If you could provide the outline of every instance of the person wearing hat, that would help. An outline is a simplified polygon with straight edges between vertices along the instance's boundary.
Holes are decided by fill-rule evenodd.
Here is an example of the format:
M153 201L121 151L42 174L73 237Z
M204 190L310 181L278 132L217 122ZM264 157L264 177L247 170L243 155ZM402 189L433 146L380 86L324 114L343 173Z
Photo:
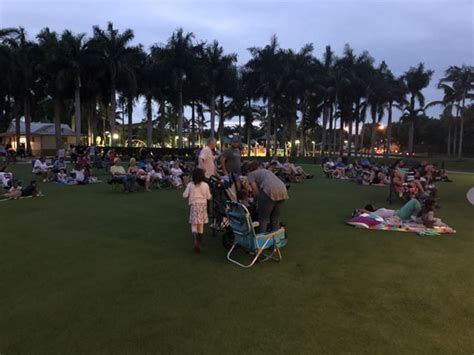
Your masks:
M234 136L231 140L231 146L222 153L220 160L224 174L230 178L236 185L237 190L241 189L240 188L241 162L240 137Z

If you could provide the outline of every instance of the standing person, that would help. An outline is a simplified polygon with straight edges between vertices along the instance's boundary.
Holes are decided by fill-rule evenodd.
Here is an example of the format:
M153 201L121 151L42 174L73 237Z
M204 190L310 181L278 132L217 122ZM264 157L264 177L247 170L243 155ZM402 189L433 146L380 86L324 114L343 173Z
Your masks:
M222 154L220 160L224 174L230 178L236 185L236 189L240 190L241 161L240 138L236 136L234 136L231 141L231 147L225 150Z
M270 224L272 232L280 228L280 215L283 202L289 198L286 186L275 174L268 170L262 168L261 164L255 160L249 164L248 170L249 172L248 179L255 201L257 201L257 209L259 220L259 231L263 233L267 232L268 225Z
M193 248L195 252L200 252L203 235L203 230L204 224L208 224L207 202L211 197L209 186L205 181L204 169L197 168L193 170L192 177L192 181L187 186L183 194L183 198L188 198L188 202L190 206L190 213L189 222L191 225L192 233L194 244Z
M215 159L214 150L216 147L216 140L214 137L210 137L207 141L207 145L200 151L198 160L198 164L199 168L203 169L206 178L210 178L211 176L216 175Z

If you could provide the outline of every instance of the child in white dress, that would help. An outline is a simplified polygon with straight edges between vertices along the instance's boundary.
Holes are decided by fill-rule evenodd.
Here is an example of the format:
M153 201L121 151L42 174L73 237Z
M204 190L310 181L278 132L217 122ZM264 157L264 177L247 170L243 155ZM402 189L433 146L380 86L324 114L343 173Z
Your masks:
M183 197L188 199L190 207L190 213L189 222L191 225L194 244L193 248L195 252L200 252L203 235L203 230L204 224L208 223L207 202L211 197L209 186L205 181L205 175L204 170L197 168L192 172L192 181L187 186L183 194Z

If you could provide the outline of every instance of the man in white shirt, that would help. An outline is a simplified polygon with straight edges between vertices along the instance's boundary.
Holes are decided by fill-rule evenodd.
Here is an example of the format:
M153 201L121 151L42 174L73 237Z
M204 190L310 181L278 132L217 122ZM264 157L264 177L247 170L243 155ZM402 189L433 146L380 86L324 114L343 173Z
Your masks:
M213 151L216 147L216 138L212 137L207 140L207 144L201 151L199 157L199 165L198 163L199 168L203 169L205 173L205 178L209 178L214 175L216 175L216 169L214 161L215 161L215 156Z

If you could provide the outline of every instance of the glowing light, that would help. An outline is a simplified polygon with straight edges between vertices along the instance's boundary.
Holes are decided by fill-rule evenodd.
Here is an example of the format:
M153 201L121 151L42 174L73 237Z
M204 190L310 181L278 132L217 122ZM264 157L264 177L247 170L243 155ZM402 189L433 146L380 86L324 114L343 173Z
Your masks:
M310 142L314 145L317 143L314 141Z
M385 127L383 124L379 124L378 129L378 130L382 131L386 128Z
M295 144L298 145L300 144L300 140L295 140Z
M116 140L119 139L119 137L120 137L118 133L114 133L112 137L114 137L112 138Z

